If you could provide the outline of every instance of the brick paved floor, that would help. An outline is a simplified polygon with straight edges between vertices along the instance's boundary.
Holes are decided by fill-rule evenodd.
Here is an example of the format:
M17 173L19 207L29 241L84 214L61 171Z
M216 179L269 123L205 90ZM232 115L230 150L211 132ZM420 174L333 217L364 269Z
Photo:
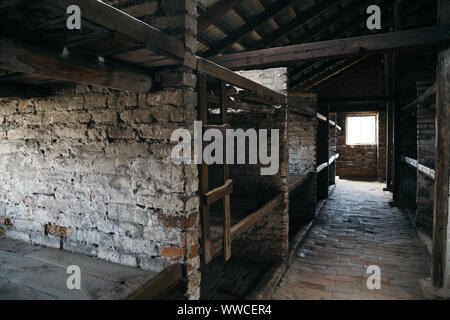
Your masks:
M272 299L422 299L417 280L429 276L429 255L419 240L407 216L395 208L390 208L391 193L383 192L384 184L379 183L339 180L332 196L322 210L309 235L301 247L295 260L290 266ZM381 270L381 290L369 290L366 284L368 276L366 268L370 265L378 265Z

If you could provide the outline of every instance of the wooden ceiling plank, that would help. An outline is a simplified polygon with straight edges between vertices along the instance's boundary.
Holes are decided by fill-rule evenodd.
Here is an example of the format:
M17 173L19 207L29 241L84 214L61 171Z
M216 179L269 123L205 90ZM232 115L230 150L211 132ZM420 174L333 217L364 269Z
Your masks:
M264 23L268 21L285 9L289 7L294 4L298 0L278 0L275 4L267 8L261 13L254 17L250 18L248 22L226 37L204 53L200 54L204 57L209 57L214 56L220 53L233 46L237 42L256 29Z
M243 0L221 0L209 8L198 18L197 25L197 32L199 33L205 30L209 25L213 24L223 16L240 2Z
M285 25L273 32L269 35L264 35L260 41L251 48L251 50L256 50L266 48L275 42L279 40L293 32L303 27L322 14L327 11L341 4L338 1L328 0L326 1L318 2L314 6L290 21ZM307 32L308 36L311 32Z

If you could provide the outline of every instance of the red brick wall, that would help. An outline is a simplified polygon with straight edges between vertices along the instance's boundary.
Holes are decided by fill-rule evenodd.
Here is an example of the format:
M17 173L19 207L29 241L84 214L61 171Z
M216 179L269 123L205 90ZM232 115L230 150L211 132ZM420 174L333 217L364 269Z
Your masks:
M336 175L343 179L360 180L372 181L385 179L386 151L386 140L385 117L385 112L380 113L338 113L337 117L337 121L342 130L337 132L337 152L340 156L336 163ZM346 123L345 118L350 115L378 115L378 137L379 143L376 145L359 145L351 146L346 144Z

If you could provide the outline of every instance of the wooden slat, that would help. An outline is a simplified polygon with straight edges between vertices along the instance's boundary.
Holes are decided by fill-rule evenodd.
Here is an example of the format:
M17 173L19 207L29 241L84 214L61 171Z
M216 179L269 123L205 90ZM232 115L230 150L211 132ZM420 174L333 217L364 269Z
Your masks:
M249 230L264 216L277 208L281 202L284 196L283 194L280 194L264 205L260 208L249 215L247 217L231 227L231 240L233 241L239 238L246 232ZM213 256L217 255L223 247L223 240L222 239L214 243L211 250Z
M176 286L181 281L182 275L182 267L179 263L168 267L144 284L138 288L132 293L125 297L121 299L125 300L153 300L161 298Z
M339 157L340 156L338 152L337 154L333 155L330 159L329 158L328 165L332 165Z
M317 118L322 121L325 122L327 122L327 117L326 117L323 115L319 113L317 113Z
M339 154L335 154L337 155L332 156L328 161L323 163L316 168L316 173L320 173L322 171L330 165L337 159L339 158Z
M68 6L73 5L78 5L82 13L82 18L111 30L119 32L146 45L153 50L164 53L168 56L176 58L180 61L184 60L185 55L183 42L174 37L166 34L142 21L135 18L128 14L105 3L100 1L84 0L45 0L59 7L65 11Z
M47 45L37 46L28 44L22 41L9 39L4 37L0 37L0 68L3 69L28 74L34 76L83 84L87 84L128 91L142 93L148 92L152 86L152 79L150 75L130 65L109 61L100 66L98 62L98 57L94 56L71 52L69 55L63 58L61 56L62 51Z
M215 57L210 60L231 69L251 69L267 67L283 66L297 61L308 60L315 60L327 58L373 54L391 50L405 49L437 44L446 41L450 39L450 29L446 26L431 27L364 36L324 41L281 47L231 54Z
M402 161L404 162L413 168L417 169L420 172L431 179L435 180L435 170L434 170L423 165L419 163L418 162L417 160L404 156L402 156Z
M208 60L198 57L197 60L197 68L199 72L203 73L224 81L240 88L249 90L269 100L276 104L280 104L281 105L286 103L286 96L283 95L266 87L244 77L234 72L216 64Z
M202 202L207 205L210 205L215 202L221 199L226 195L228 195L232 192L233 186L232 180L231 179L227 179L225 183L221 186L214 189L202 195Z

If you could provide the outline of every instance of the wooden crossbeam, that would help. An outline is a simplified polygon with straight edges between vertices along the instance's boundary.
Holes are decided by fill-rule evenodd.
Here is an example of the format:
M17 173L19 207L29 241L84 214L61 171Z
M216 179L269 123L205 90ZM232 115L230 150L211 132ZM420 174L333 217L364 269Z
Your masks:
M116 62L108 61L104 63L100 64L96 56L88 55L77 53L69 53L65 56L62 49L58 50L48 45L44 45L38 46L29 44L19 40L14 40L4 37L0 37L0 68L3 69L51 79L98 86L127 91L142 93L148 92L152 86L152 79L150 75L132 66Z
M267 8L261 13L256 16L251 18L246 24L239 28L231 34L226 37L218 43L205 52L200 55L204 57L209 57L214 56L224 51L253 31L263 24L271 19L285 9L289 7L298 0L277 0L275 4Z
M424 28L365 36L324 41L252 51L230 54L212 58L211 60L221 65L231 69L251 69L267 67L273 67L286 65L303 60L316 60L328 58L373 54L393 50L408 49L441 43L450 39L450 28L447 26L436 26Z

